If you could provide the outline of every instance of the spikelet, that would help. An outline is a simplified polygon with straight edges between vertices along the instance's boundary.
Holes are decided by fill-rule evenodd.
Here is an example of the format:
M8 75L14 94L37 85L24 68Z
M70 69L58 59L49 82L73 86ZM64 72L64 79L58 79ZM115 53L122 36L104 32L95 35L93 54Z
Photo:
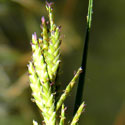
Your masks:
M83 111L85 105L84 102L83 102L78 109L70 125L77 125L78 123L78 121Z
M29 62L28 69L29 72L30 86L33 92L33 94L32 94L34 98L34 100L41 111L42 111L43 107L42 98L41 94L42 90L41 92L42 88L41 87L39 78L38 78L33 65L32 62Z
M60 121L59 125L64 125L65 117L65 111L64 104L62 104L61 113L61 114L60 118L61 116Z
M78 79L80 72L81 74L82 68L79 68L77 72L71 81L67 86L65 90L64 91L64 92L61 96L57 103L56 108L56 110L57 112L60 107L64 102L66 98L69 94L74 86L74 84L75 84L77 79Z
M54 82L57 74L58 66L59 68L60 58L59 60L60 54L60 42L61 44L60 35L60 27L55 25L54 23L53 16L53 12L52 3L47 3L46 8L49 14L50 29L49 44L48 49L48 53L46 59L47 66L48 72L51 82Z

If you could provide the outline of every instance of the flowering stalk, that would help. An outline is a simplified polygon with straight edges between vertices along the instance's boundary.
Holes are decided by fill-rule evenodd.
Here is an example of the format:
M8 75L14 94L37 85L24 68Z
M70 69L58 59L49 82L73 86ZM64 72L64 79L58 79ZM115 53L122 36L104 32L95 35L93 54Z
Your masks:
M71 91L82 70L82 68L79 68L77 72L71 81L67 86L64 92L56 103L56 89L53 89L53 87L56 87L56 82L57 72L59 67L60 61L60 42L61 44L60 35L60 27L55 25L53 17L53 12L52 3L47 3L46 6L46 8L49 14L49 18L50 28L48 33L47 29L47 25L48 25L44 17L41 18L42 25L41 27L42 31L41 36L43 38L37 38L37 36L35 32L32 36L31 49L32 47L32 60L33 61L29 62L28 69L29 73L30 85L31 88L33 93L32 94L34 98L34 101L40 110L42 114L44 121L45 124L48 125L55 125L58 123L57 118L57 112L62 106L61 111L61 115L59 125L64 125L65 115L65 113L64 102L67 97ZM78 118L79 118L81 109L78 114L77 112L75 119ZM39 124L35 121L33 121L33 125L37 125Z

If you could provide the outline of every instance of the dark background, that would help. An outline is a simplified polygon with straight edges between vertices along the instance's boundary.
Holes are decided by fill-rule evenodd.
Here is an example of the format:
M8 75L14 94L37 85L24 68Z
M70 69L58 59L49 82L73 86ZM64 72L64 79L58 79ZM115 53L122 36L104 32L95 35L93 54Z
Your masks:
M125 56L125 0L118 0L94 0L94 4L92 26L90 37L87 65L85 86L83 99L86 103L86 108L80 120L80 125L125 125ZM30 42L32 33L37 32L37 35L40 36L40 23L41 25L40 19L43 15L47 18L47 13L45 9L45 0L0 0L0 125L32 125L32 118L40 122L40 114L35 104L31 102L31 91L29 87L28 77L27 72L27 66L28 62L31 58L31 51ZM62 62L61 67L62 71L60 75L60 79L63 87L62 88L66 86L73 76L74 71L80 68L83 45L85 34L86 18L87 12L88 0L55 0L54 10L55 20L56 24L62 26L62 35L61 37L63 41L61 47L62 57ZM66 105L68 108L66 112L68 121L71 121L76 89L76 86L66 101Z

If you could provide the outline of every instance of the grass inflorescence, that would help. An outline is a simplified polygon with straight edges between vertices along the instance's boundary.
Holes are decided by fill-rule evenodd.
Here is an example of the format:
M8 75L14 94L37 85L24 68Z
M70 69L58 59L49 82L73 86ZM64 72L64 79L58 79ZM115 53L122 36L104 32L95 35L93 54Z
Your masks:
M56 100L56 96L57 90L52 88L56 88L57 85L56 80L58 73L60 62L60 47L61 43L60 34L60 26L57 26L54 21L53 8L53 3L50 3L46 2L46 9L48 13L49 17L49 24L43 16L41 19L41 30L42 30L41 34L41 38L37 38L37 36L35 32L32 36L31 49L32 47L32 60L29 62L28 67L30 83L30 86L32 90L32 94L34 98L34 101L38 107L41 112L44 121L43 122L47 125L54 125L58 124L60 125L64 125L66 117L65 114L65 109L64 102L74 86L79 76L82 71L82 67L80 67L73 78L59 98L60 99ZM78 122L80 116L83 111L84 107L84 101L79 107L70 123L72 125L76 125ZM33 125L38 125L37 121L33 121ZM49 27L49 32L47 28L47 27ZM60 114L59 116L59 112L61 112Z

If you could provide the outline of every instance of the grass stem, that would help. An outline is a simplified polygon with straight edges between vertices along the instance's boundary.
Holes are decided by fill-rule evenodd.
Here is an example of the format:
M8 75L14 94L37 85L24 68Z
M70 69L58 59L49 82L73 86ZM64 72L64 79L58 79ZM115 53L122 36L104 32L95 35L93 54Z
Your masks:
M82 62L81 66L83 70L84 71L80 74L77 90L75 102L74 113L75 114L82 101L83 92L84 88L85 81L86 67L87 60L88 50L89 38L91 26L92 16L92 10L93 4L93 0L89 0L88 10L87 21L87 25L86 32L85 41L83 47L83 51Z

